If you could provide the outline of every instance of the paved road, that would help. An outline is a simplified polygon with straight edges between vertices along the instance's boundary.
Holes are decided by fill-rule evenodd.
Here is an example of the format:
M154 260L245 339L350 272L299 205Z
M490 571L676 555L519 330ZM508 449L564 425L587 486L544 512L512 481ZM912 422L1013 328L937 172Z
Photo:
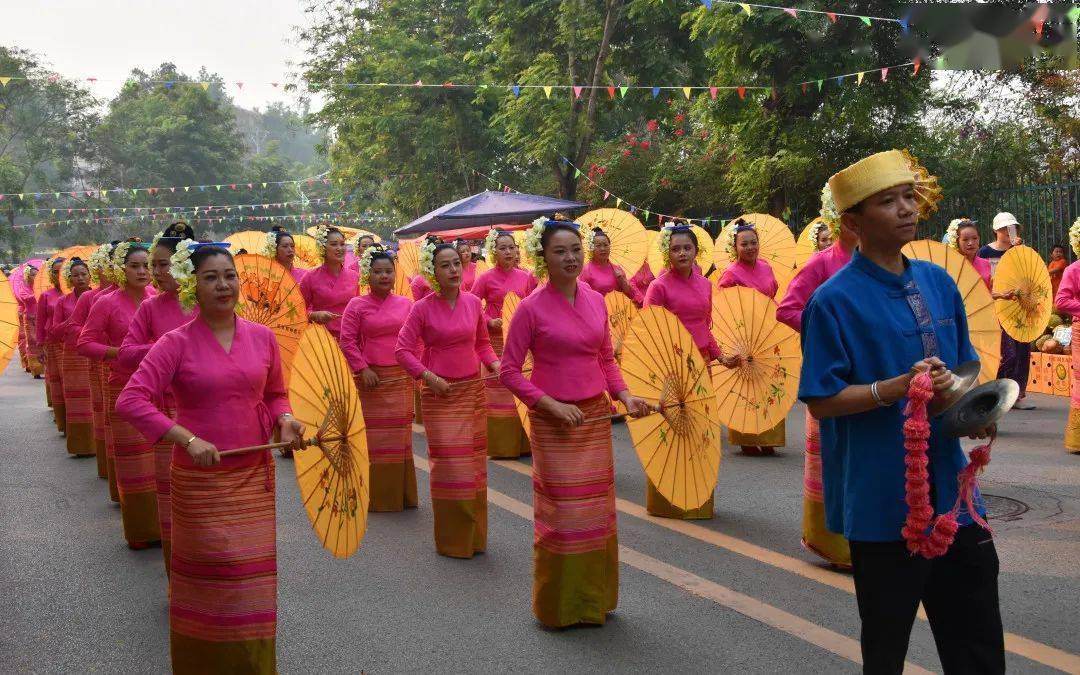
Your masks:
M427 474L419 471L421 502L418 511L373 515L362 549L349 561L334 560L321 549L300 506L289 460L278 460L279 627L278 660L281 672L551 672L556 670L642 672L858 672L858 623L850 577L827 570L800 548L802 410L797 408L789 418L789 447L775 458L747 458L727 451L722 467L715 520L687 524L644 516L644 478L623 426L615 427L621 573L620 606L606 626L554 631L542 629L531 616L531 486L526 462L490 463L490 530L488 554L466 561L438 557L433 551ZM0 599L0 672L162 672L168 669L166 586L158 549L133 553L124 544L117 507L108 502L105 483L95 477L93 461L69 458L45 408L43 389L12 365L0 378ZM1080 671L1080 565L1080 458L1064 454L1060 439L1068 400L1035 396L1039 410L1009 415L982 486L999 498L994 508L1012 516L993 520L1002 564L1001 591L1011 671L1020 672ZM940 669L927 623L916 623L908 658L911 672ZM416 453L424 456L424 435L416 433Z

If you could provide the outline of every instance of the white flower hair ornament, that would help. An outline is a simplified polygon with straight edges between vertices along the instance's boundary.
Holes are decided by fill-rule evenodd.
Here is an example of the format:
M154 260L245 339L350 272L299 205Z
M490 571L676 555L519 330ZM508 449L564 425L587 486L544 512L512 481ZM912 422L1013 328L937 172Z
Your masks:
M329 222L323 221L316 226L313 237L315 241L318 254L325 259L326 244L328 239L330 226Z
M370 271L372 263L372 258L375 253L385 253L385 249L380 244L374 244L365 250L359 259L360 286L366 287L370 287Z
M109 263L110 251L110 245L107 243L99 245L95 250L88 258L87 263L93 285L100 285L102 278L102 273L107 271Z
M31 263L27 262L24 266L23 271L23 280L28 286L32 284L32 281L30 273L32 271L37 272L38 268L34 267Z
M180 302L185 310L189 310L196 304L196 281L193 264L190 259L197 241L185 238L178 243L176 251L170 258L170 273L178 285L178 294Z
M434 256L435 250L438 245L434 239L429 239L420 246L418 255L420 272L428 282L434 293L441 293L441 288L435 276L434 261Z
M657 244L661 253L663 265L665 269L670 267L670 241L672 236L676 233L693 233L691 225L684 223L675 223L661 228Z
M512 236L509 232L496 228L492 228L488 233L485 239L484 246L485 256L488 263L493 266L496 265L496 246L498 238L503 235Z
M746 231L752 231L756 233L757 231L754 225L740 218L731 222L724 231L724 242L725 252L729 259L733 262L737 260L737 251L736 240L739 233Z
M132 241L123 241L116 245L112 253L110 269L114 282L120 286L126 285L126 275L124 271L125 260L129 252L132 247L146 249L145 244L140 241Z
M833 234L830 224L823 219L820 219L814 223L809 234L812 247L815 252L820 251L819 244L820 235L823 230L828 229L830 233L830 238Z
M839 234L840 222L840 214L836 206L829 183L828 185L827 181L821 192L821 198L820 217L827 223L834 238Z
M1080 218L1077 218L1071 226L1069 230L1069 240L1071 249L1076 256L1080 257Z
M279 232L270 229L265 236L262 254L267 257L276 258L277 251L276 253Z
M948 247L955 250L959 251L959 241L958 239L959 225L967 220L963 218L958 218L951 221L946 230L943 241Z
M69 256L62 265L61 270L61 278L68 286L72 286L71 269L75 259Z
M532 222L532 227L527 230L523 247L528 258L532 260L534 274L539 282L547 278L547 270L546 263L543 256L542 237L547 221L545 217L540 217Z

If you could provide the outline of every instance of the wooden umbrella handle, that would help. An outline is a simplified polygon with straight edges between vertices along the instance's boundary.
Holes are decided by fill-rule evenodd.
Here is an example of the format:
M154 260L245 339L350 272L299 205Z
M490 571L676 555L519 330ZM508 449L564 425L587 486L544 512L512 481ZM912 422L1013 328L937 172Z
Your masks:
M600 421L618 419L616 418L628 416L628 413L616 413L612 414L590 418L586 418L582 423L583 424L591 423ZM650 415L657 414L669 408L681 407L683 403L677 403L654 408L649 414Z
M237 448L227 450L219 451L219 456L226 456L242 454L251 452L271 450L288 447L293 442L279 442L268 444ZM303 447L310 447L324 443L334 442L338 441L345 440L344 436L321 438L315 436L308 440L303 442Z

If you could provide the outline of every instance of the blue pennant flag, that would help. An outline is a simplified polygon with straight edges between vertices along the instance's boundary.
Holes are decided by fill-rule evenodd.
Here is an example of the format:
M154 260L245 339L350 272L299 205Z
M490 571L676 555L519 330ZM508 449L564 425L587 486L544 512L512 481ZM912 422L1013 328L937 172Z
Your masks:
M660 91L660 87L652 87L651 92L653 98L655 98L659 95Z

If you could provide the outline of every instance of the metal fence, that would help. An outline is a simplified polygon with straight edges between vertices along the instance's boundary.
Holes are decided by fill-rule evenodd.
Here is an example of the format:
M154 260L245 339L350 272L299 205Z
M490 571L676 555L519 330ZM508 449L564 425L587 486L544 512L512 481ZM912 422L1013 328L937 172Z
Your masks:
M1002 211L1012 213L1021 224L1020 233L1026 244L1036 249L1044 258L1048 258L1051 248L1058 243L1064 244L1069 257L1068 232L1071 225L1080 215L1080 182L1059 182L1057 183L1023 185L1011 188L991 189L975 194L948 197L940 202L938 212L920 227L920 237L941 240L950 220L959 217L971 218L978 222L983 244L993 241L991 226L994 215Z

